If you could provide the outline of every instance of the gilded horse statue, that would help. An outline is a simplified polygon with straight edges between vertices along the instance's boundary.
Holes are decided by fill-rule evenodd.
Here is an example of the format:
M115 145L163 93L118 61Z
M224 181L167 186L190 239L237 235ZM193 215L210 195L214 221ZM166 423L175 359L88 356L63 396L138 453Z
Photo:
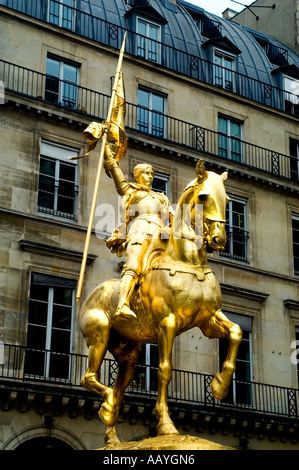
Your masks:
M220 287L215 275L207 264L207 253L214 250L223 251L226 242L225 213L228 198L223 184L227 178L227 172L220 175L205 170L197 171L197 177L187 185L178 202L169 231L169 239L155 238L149 248L147 262L131 300L131 307L138 317L128 320L116 321L113 316L118 304L120 279L109 280L96 287L87 298L80 312L80 327L89 349L88 367L81 382L83 386L101 396L104 400L99 412L100 419L108 426L105 436L106 443L118 443L116 427L119 412L126 389L133 379L136 362L145 343L158 343L159 360L158 375L158 391L155 409L158 435L179 434L169 415L167 400L168 385L172 377L172 351L175 337L192 328L197 327L209 338L228 338L228 352L220 373L215 374L211 383L211 390L214 397L220 400L227 396L233 373L235 371L238 348L242 340L242 332L239 326L228 320L221 310L222 297ZM108 349L118 362L118 372L114 387L109 387L99 381L99 370ZM203 217L197 217L195 210L199 208Z

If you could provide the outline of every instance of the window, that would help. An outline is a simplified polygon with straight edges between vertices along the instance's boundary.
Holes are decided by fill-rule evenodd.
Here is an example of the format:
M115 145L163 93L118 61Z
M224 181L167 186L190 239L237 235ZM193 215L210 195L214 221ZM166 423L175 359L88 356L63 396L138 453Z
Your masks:
M293 247L294 267L294 272L295 274L299 275L299 215L297 216L293 215L292 218L292 229Z
M231 196L226 209L226 219L227 223L226 227L227 237L227 242L224 251L220 253L220 255L241 261L247 261L247 245L248 235L247 228L246 201L242 199Z
M158 25L137 17L137 55L147 60L154 62L160 62L160 46L159 42L161 41L161 27Z
M228 319L233 322L238 324L241 328L243 337L242 342L239 348L236 364L236 369L233 375L233 381L227 397L223 402L226 403L251 405L252 401L252 385L249 383L252 379L252 318L248 316L224 312ZM227 356L228 347L228 343L227 339L219 339L219 356L220 368Z
M157 378L159 361L158 350L158 346L155 344L146 344L140 356L137 364L133 381L132 385L135 389L148 391L155 392L158 390L158 376Z
M75 291L76 281L36 273L32 273L31 278L28 320L27 341L26 353L24 367L24 371L26 375L32 375L50 379L56 378L69 380L70 376L70 354L72 350L72 329L74 317L75 305Z
M218 116L218 152L219 156L239 162L243 161L242 160L242 122L222 116Z
M78 89L79 67L64 60L57 59L59 58L47 57L46 71L45 100L51 103L60 105L72 109L77 109Z
M283 66L288 65L289 60L288 55L288 51L285 49L276 45L269 43L268 42L267 47L264 48L264 49L270 61L274 64L279 66Z
M77 185L77 163L67 161L67 157L76 155L78 152L72 149L60 146L47 142L42 142L41 147L38 193L38 211L68 219L76 220L76 208L78 188Z
M4 357L4 345L3 341L0 340L0 365L4 365L5 364Z
M290 165L291 179L294 180L298 180L299 178L299 142L293 139L290 139L290 157L291 155L290 161Z
M195 16L197 15L193 16L193 19L196 25L197 29L201 32L202 32L203 25L203 21L204 21L202 17L200 16ZM192 15L191 11L190 14Z
M284 76L285 104L285 111L299 116L299 80L286 76Z
M75 13L75 0L49 0L49 4L48 8L49 14L49 22L61 27L66 28L72 30L74 29Z
M229 91L234 91L234 81L233 76L234 78L235 57L231 56L220 51L215 50L214 53L214 84L219 87L223 88Z
M270 61L271 62L276 65L281 66L288 65L289 60L288 56L288 52L285 48L280 47L276 44L271 43L263 37L254 34L253 30L252 32L250 32L250 33L259 44L262 48Z
M165 109L165 102L166 100L164 95L142 88L138 88L138 104L137 127L139 131L151 134L157 137L163 138L165 135L164 122L165 124L165 117L164 113Z
M297 325L295 329L296 341L296 350L298 350L299 342L299 328ZM299 386L299 359L297 354L297 374L298 388Z
M202 35L208 38L218 38L222 36L222 26L220 22L211 19L206 16L202 16L202 22L201 27L202 27L201 31Z
M159 192L164 193L168 198L169 194L169 180L168 176L162 174L157 172L155 172L154 181L153 179L152 188L153 190Z

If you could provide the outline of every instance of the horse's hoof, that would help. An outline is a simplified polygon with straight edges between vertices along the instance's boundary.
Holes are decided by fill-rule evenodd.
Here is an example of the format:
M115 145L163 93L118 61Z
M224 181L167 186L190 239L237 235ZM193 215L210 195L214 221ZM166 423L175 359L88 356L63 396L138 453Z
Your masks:
M103 423L110 427L114 426L116 424L118 415L118 409L117 404L115 399L114 390L111 388L107 388L103 396L104 400L103 404L102 405L98 414Z
M229 389L229 385L225 384L222 378L220 373L216 373L212 380L210 387L214 398L219 400L223 400L228 395Z
M112 411L107 409L105 405L107 404L103 403L98 413L99 416L103 423L107 426L111 427L115 425L117 421L117 413L110 412Z
M112 426L114 427L108 427L108 428L105 434L105 444L111 446L117 446L120 442L120 441L117 436L116 430L116 426Z
M178 431L172 422L170 423L168 423L158 424L156 428L157 430L158 435L179 435L179 433Z

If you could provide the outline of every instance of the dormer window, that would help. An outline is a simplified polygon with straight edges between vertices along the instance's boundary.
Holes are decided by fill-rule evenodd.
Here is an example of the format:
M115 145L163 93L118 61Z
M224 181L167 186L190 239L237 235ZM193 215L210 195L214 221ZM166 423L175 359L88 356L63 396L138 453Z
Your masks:
M271 63L272 63L279 66L283 66L288 64L288 51L285 49L269 43L266 48L265 50L268 57Z
M234 83L235 59L234 56L220 50L214 50L214 84L219 87L223 88L229 91L234 91L235 88Z
M296 115L299 115L299 79L296 79L286 75L284 75L283 80L283 86L285 93L285 111L289 112Z
M262 48L267 56L270 62L278 66L283 66L288 64L288 51L285 49L279 46L268 41L268 39L260 36L251 32L251 33L253 37L258 43Z
M241 55L241 50L237 48L235 44L226 37L221 37L217 38L209 39L201 45L206 52L207 57L209 61L213 62L213 84L226 90L234 92L236 91L235 74L237 66L237 58L240 53Z
M161 45L163 38L164 26L169 22L146 0L141 0L137 1L131 2L132 8L128 11L124 15L127 20L129 29L133 30L137 34L134 34L134 54L146 60L156 63L161 63Z
M208 38L217 38L222 37L222 26L220 22L216 21L204 16L201 25L201 29L202 35Z
M49 22L66 29L74 30L75 18L75 0L49 0L48 8Z
M193 17L194 21L196 25L196 26L201 33L202 31L202 27L203 29L202 23L203 25L203 20L201 16L196 16L198 17Z
M136 17L137 24L136 29L138 34L137 39L137 56L141 57L147 60L154 62L159 63L161 54L160 52L161 32L161 26L152 22L140 17Z

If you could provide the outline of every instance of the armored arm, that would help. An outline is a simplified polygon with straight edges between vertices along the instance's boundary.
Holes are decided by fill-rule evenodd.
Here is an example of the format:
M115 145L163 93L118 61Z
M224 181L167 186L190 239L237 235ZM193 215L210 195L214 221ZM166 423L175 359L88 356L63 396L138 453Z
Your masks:
M123 173L118 164L114 158L113 152L109 144L105 145L104 163L104 167L107 173L113 178L117 192L122 196L127 195L130 191L130 185Z

